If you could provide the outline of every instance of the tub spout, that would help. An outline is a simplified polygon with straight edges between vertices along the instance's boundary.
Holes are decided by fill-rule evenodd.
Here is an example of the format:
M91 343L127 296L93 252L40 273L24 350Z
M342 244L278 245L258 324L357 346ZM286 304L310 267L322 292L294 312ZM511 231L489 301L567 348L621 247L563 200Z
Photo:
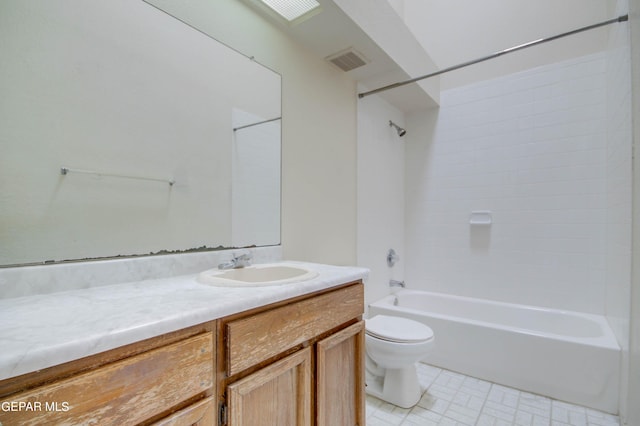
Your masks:
M389 286L392 287L400 287L405 288L406 286L404 281L400 281L391 279L389 282Z

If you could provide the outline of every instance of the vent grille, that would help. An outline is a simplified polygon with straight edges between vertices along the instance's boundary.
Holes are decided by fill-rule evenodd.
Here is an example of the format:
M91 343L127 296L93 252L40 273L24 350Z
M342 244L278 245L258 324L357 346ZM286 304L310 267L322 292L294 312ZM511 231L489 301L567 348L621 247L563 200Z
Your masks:
M368 62L365 57L356 51L352 49L348 49L337 53L326 58L326 60L332 63L342 70L346 72L360 67L367 64Z

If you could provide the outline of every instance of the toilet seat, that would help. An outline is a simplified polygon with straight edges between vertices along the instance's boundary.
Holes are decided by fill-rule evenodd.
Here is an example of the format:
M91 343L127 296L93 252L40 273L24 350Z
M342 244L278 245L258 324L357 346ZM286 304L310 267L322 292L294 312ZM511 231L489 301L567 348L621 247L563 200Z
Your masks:
M434 334L431 328L417 321L405 318L382 315L377 315L372 318L365 320L365 329L367 334L375 338L391 342L400 343L416 343L425 342L433 338Z

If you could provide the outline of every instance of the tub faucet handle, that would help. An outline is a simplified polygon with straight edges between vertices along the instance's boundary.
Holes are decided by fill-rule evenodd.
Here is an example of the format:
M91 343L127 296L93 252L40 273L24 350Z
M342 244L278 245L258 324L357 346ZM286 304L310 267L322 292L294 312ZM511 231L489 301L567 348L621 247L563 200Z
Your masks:
M389 286L392 287L400 287L405 288L406 286L404 281L400 281L391 279L389 282Z
M388 253L387 256L387 261L388 267L393 267L398 260L400 259L396 252L393 248L391 248Z

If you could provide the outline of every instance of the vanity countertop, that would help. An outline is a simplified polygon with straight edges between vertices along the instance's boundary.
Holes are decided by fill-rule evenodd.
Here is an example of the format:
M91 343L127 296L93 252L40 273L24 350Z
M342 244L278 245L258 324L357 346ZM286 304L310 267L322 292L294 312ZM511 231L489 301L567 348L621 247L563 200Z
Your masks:
M350 267L294 262L319 272L319 277L299 283L273 286L236 288L210 286L196 282L196 274L133 282L71 291L6 299L0 301L0 380L31 372L202 323L257 307L336 286L341 284L366 278L369 270L358 267Z

